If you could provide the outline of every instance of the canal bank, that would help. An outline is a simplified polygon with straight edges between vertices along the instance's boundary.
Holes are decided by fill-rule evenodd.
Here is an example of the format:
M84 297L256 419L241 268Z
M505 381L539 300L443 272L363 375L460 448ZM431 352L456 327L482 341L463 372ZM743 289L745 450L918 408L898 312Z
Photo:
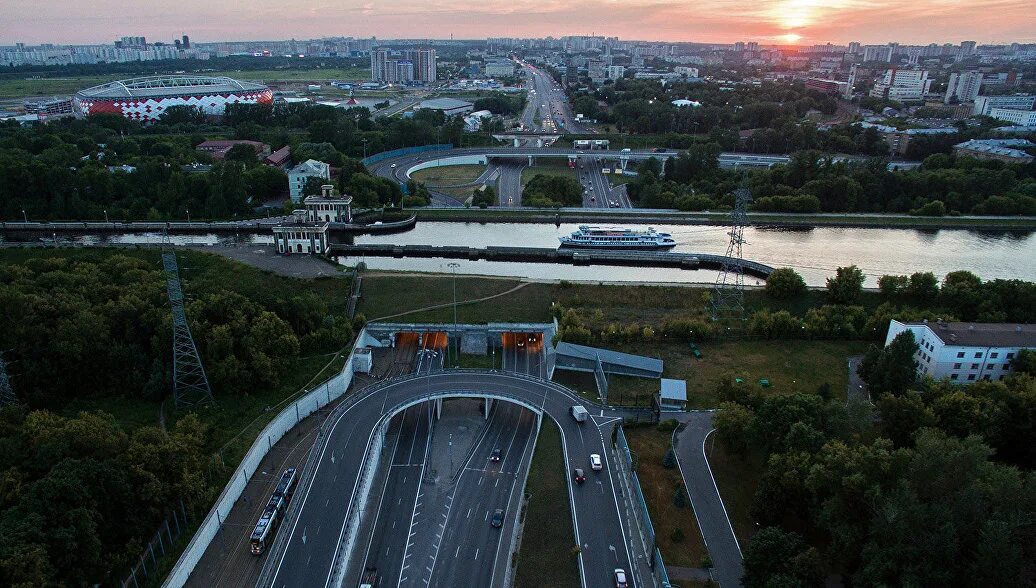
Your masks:
M727 225L730 221L729 212L685 212L657 209L598 209L576 208L548 209L526 208L430 208L412 209L420 222L538 223L574 223L712 225ZM918 230L945 229L1025 232L1036 231L1036 217L991 217L969 216L924 217L886 214L833 214L749 213L749 223L754 226L785 228L811 228L820 227L914 229Z

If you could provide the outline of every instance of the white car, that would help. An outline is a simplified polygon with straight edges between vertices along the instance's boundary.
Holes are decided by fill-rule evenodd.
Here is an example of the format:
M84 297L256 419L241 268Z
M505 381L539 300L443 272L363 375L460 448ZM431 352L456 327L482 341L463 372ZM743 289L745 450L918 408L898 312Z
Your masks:
M603 470L603 463L600 454L590 454L589 458L591 467L591 469L595 471L599 471Z
M625 571L620 568L614 569L614 576L615 584L616 588L628 588L628 584Z
M393 169L395 169L397 166L398 165L394 163L389 166Z

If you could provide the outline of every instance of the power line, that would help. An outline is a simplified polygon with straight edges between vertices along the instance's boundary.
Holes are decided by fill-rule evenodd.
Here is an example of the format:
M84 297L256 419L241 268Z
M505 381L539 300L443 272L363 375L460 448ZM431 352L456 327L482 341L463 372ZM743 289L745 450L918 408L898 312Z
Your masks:
M735 206L731 214L730 238L725 256L710 299L709 309L712 320L735 319L740 322L744 317L744 268L743 261L744 229L748 222L747 215L747 204L753 200L749 188L742 187L734 190Z
M167 294L171 305L173 334L173 386L175 405L176 409L208 403L213 401L211 388L187 320L183 303L183 296L175 252L165 234L162 260L167 282Z

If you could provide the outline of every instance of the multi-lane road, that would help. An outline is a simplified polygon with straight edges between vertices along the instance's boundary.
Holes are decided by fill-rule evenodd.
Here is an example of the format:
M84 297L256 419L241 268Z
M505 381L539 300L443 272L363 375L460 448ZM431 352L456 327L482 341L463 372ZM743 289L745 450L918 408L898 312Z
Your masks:
M411 375L374 385L345 400L332 415L293 506L264 575L266 586L327 586L333 581L343 550L361 548L349 544L351 513L356 509L363 465L384 419L433 399L455 397L496 398L496 413L508 424L508 460L488 469L482 459L485 450L498 449L502 436L492 443L476 443L465 470L458 479L457 490L445 506L450 510L426 521L429 526L443 524L444 532L466 535L469 507L472 519L489 500L503 500L503 496L485 495L469 487L479 488L492 480L495 488L506 487L510 496L515 496L526 458L522 430L531 431L532 416L521 416L522 410L505 405L512 403L556 421L561 427L575 533L574 542L580 545L579 566L583 586L606 586L612 581L611 574L616 567L632 572L632 586L641 585L640 577L649 573L637 553L616 477L610 443L611 430L624 413L593 406L564 387L539 378L504 372L453 370ZM451 576L470 579L489 570L490 577L498 578L500 566L476 566L473 552L470 559L459 557L465 544L440 541L438 553L432 554L436 565L414 561L414 573L431 566L428 579L447 586ZM492 545L490 531L480 525L473 533L467 548L482 549L481 544ZM573 404L585 404L594 415L584 423L577 423L568 413ZM575 486L570 475L573 467L582 467L591 474L585 484ZM603 456L604 470L590 473L588 459L593 452ZM508 499L504 530L513 522L513 501ZM507 538L501 535L496 545L502 555ZM393 461L404 462L396 444ZM484 439L494 434L491 419ZM396 539L383 544L390 553ZM406 463L411 459L408 448Z
M529 91L526 108L523 112L521 120L523 130L548 133L582 133L586 131L576 122L564 91L548 73L530 64L520 63L525 72Z

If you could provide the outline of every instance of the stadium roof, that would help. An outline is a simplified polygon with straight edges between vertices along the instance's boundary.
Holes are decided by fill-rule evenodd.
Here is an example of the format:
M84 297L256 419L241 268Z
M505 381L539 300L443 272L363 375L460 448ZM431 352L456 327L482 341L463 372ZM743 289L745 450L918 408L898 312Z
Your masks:
M115 81L78 91L77 95L84 98L142 98L189 94L201 95L207 94L264 90L266 86L256 83L238 81L228 77L194 76L182 75L184 76L154 76Z

